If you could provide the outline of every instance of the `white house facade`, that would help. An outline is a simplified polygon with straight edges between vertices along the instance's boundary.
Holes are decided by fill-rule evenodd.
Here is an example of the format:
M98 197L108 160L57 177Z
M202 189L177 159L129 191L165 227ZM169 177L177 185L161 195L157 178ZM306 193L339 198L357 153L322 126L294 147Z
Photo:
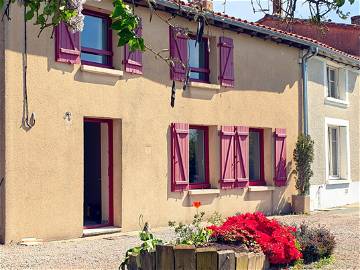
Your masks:
M360 162L360 144L359 140L360 130L359 124L360 118L359 103L360 75L359 71L338 63L319 57L314 57L309 60L308 95L309 129L309 133L315 143L315 154L313 166L313 170L314 174L311 180L310 195L310 204L311 210L324 209L342 206L348 204L359 202L360 190L359 182Z

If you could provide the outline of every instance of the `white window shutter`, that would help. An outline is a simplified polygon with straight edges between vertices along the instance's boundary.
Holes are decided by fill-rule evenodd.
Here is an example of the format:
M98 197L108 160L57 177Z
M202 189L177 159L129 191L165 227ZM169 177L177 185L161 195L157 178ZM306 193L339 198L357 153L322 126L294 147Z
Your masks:
M347 91L346 87L347 83L346 82L346 70L344 68L340 68L338 74L338 81L339 93L340 99L345 100L346 100L346 91Z

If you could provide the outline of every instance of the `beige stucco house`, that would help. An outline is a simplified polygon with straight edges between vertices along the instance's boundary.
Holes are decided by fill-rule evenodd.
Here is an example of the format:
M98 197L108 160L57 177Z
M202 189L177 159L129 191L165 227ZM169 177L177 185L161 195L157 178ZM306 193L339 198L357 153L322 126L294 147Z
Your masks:
M292 154L297 137L302 130L301 67L299 63L304 51L316 46L320 55L357 68L358 64L353 57L295 35L290 35L261 25L210 13L204 38L196 45L192 35L182 36L178 28L186 27L195 34L197 24L190 20L194 14L189 6L183 5L184 12L178 10L178 5L170 1L156 0L158 12L163 19L175 14L171 27L155 15L149 23L149 10L141 1L134 11L142 18L142 34L146 42L155 50L168 49L164 54L187 63L190 69L188 86L182 90L187 71L181 64L171 68L148 51L131 53L125 48L117 48L117 35L110 31L108 15L112 8L111 1L94 2L90 0L86 2L84 32L74 35L62 24L56 31L54 39L50 39L51 31L46 31L37 39L38 27L27 24L27 58L24 54L24 24L21 7L16 6L11 11L12 20L0 23L0 161L0 241L7 243L29 237L47 240L80 237L98 227L108 230L137 230L140 215L154 227L166 225L169 220L190 221L195 211L191 203L199 200L208 215L215 211L228 215L248 211L263 211L268 214L290 212L291 195L295 193ZM174 107L171 106L173 79L176 87Z

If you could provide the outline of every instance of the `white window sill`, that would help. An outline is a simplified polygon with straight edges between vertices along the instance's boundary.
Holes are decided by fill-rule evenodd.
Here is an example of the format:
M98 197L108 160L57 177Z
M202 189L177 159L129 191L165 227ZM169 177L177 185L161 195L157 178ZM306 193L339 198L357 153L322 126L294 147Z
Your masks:
M343 179L329 178L327 182L327 184L350 184L352 181L349 179Z
M123 71L114 69L106 68L102 67L98 67L89 65L81 65L81 67L80 67L82 72L86 72L98 74L111 76L116 77L122 77L123 75Z
M199 88L213 90L221 90L220 85L216 84L205 83L201 82L195 82L193 81L189 83L189 87L194 88Z
M220 189L196 189L192 190L189 190L188 193L190 195L203 195L216 194L220 194Z
M330 105L342 108L347 108L349 106L349 102L344 100L334 98L330 97L326 97L324 101L324 104L329 105Z
M271 191L275 190L275 187L273 186L250 186L248 187L249 191Z

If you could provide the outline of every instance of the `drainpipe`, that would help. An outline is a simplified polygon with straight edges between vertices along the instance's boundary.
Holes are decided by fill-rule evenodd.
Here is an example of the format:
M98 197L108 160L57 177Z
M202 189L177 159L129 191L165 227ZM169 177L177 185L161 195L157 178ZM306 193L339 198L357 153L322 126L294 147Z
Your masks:
M303 89L303 110L304 124L303 126L305 135L308 135L308 93L307 84L308 78L307 61L312 57L317 55L318 53L318 48L316 47L310 47L307 52L302 58L301 65L302 63L302 69Z

